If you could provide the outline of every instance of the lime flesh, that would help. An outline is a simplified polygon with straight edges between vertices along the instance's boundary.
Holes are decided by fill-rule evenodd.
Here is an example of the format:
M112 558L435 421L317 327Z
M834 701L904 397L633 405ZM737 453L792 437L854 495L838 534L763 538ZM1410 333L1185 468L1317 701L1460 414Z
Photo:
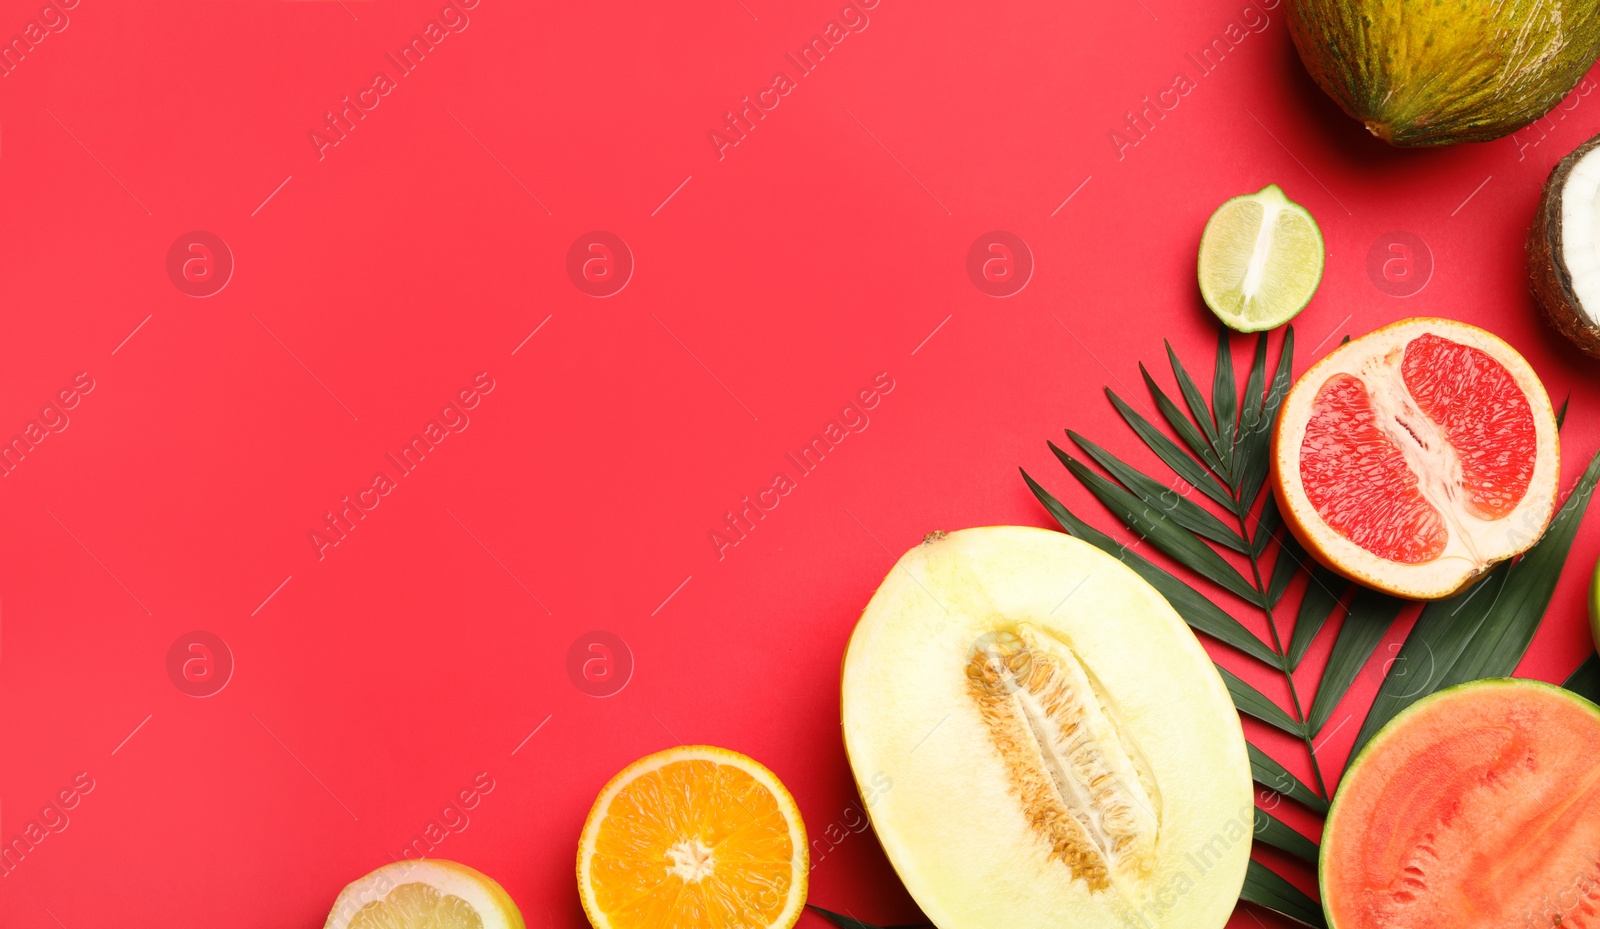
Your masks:
M1324 262L1324 243L1316 222L1304 208L1288 199L1277 185L1268 185L1259 192L1228 199L1210 218L1202 235L1198 265L1199 286L1205 303L1226 326L1239 332L1254 332L1273 328L1288 322L1308 304L1320 281Z

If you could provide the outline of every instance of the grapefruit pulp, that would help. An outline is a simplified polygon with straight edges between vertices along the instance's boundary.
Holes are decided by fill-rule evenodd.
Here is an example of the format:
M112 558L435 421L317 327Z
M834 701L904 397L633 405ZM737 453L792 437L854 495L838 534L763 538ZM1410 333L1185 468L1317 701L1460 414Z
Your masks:
M1284 519L1308 552L1342 575L1376 589L1412 599L1439 599L1458 592L1492 565L1532 547L1554 515L1559 474L1557 425L1547 394L1529 364L1505 342L1477 327L1446 319L1416 318L1392 324L1338 348L1305 372L1285 398L1273 437L1273 486Z
M1334 798L1322 838L1319 872L1322 901L1330 929L1500 929L1525 926L1578 928L1600 924L1600 769L1592 761L1600 751L1600 707L1562 688L1531 680L1500 679L1466 683L1420 700L1385 726L1349 767Z

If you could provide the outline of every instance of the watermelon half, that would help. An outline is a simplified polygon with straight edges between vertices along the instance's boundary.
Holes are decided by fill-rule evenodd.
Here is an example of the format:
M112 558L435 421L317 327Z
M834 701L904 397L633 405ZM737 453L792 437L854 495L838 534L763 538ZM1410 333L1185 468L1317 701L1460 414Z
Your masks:
M1501 679L1464 683L1418 701L1384 727L1350 765L1337 792L1323 833L1319 870L1322 901L1330 929L1493 929L1600 926L1600 707L1562 688L1531 680Z

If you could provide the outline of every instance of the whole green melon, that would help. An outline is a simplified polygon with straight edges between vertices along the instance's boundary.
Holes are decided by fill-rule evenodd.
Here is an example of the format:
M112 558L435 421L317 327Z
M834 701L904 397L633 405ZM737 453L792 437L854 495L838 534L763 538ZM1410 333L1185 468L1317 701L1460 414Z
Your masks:
M1398 146L1442 145L1500 138L1540 117L1566 96L1600 55L1600 0L1290 0L1288 17L1293 40L1311 76L1346 112L1363 122L1373 134Z

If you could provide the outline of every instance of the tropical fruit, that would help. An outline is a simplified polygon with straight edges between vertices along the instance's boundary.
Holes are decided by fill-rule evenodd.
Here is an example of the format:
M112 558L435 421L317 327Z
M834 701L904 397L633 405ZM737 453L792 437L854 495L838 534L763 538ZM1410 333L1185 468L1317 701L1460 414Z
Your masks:
M1068 535L1036 528L992 527L932 534L900 560L866 607L849 643L843 669L842 726L851 766L886 854L927 918L942 929L1125 929L1221 929L1236 905L1248 860L1254 817L1250 769L1239 719L1216 668L1192 633L1159 593L1116 559Z
M1562 688L1531 680L1501 679L1465 683L1419 700L1384 727L1348 767L1331 806L1321 841L1319 874L1322 902L1330 929L1503 929L1528 926L1577 928L1592 925L1600 908L1600 766L1600 707Z
M1258 192L1232 198L1220 206L1209 219L1202 235L1198 264L1199 287L1207 305L1223 324L1236 331L1253 332L1274 328L1289 321L1308 304L1321 279L1325 248L1318 224L1304 208L1288 199L1277 185L1269 185Z
M790 929L798 919L805 901L808 876L808 848L803 823L793 798L770 770L742 754L713 746L681 746L647 756L626 767L603 788L589 814L581 836L577 862L578 887L585 911L594 929Z
M337 898L324 929L524 929L524 921L510 897L494 880L467 866L440 859L404 860L385 865L346 887Z
M1289 0L1289 29L1301 58L1315 82L1345 110L1378 137L1400 146L1438 145L1500 138L1546 113L1570 92L1600 54L1600 7L1592 0L1499 0L1493 3L1463 3L1452 0Z
M1273 485L1281 515L1305 549L1330 568L1355 581L1404 598L1437 599L1453 595L1494 564L1528 549L1540 538L1554 514L1559 475L1558 430L1548 396L1529 364L1504 341L1473 325L1437 318L1416 318L1394 323L1336 349L1304 373L1284 399L1273 436Z
M1532 291L1548 322L1570 341L1590 356L1600 358L1600 273L1600 152L1600 136L1593 137L1561 160L1552 171L1544 187L1538 213L1528 240L1529 266Z

